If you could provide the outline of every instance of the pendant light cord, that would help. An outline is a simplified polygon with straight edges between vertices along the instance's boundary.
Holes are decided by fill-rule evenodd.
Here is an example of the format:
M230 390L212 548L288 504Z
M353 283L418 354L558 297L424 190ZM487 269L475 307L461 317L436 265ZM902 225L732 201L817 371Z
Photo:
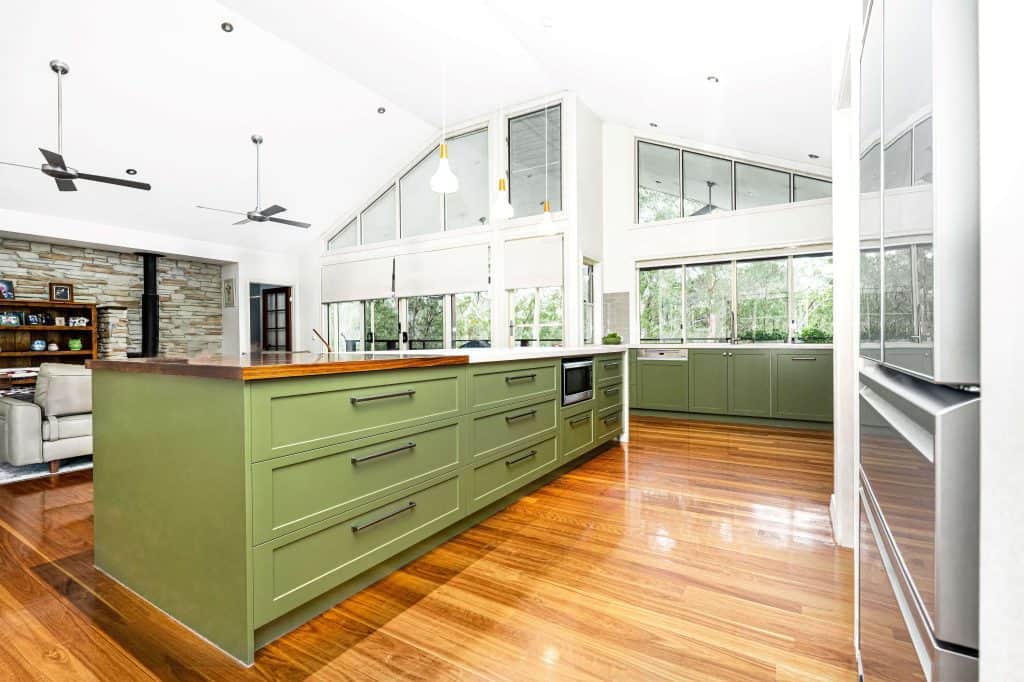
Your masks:
M548 123L549 119L548 112L548 105L545 103L544 114L544 134L545 132L544 155L545 162L544 171L544 212L550 212L550 209L548 193L548 171L549 167L548 150Z

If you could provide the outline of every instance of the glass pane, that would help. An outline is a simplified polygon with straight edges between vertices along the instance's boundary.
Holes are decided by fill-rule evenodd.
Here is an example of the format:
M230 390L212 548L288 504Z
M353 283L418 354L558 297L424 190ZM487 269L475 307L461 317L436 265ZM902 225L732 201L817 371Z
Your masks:
M933 248L931 244L918 244L916 248L916 271L914 276L917 294L916 298L917 314L917 334L920 338L920 343L931 344L934 340L934 279Z
M584 344L590 344L594 343L594 305L591 303L583 303L583 340Z
M732 337L731 263L713 263L715 264L689 265L685 267L686 329L687 341L727 341Z
M412 350L439 349L444 347L444 329L443 296L420 296L407 299L408 348Z
M357 245L357 219L353 219L347 224L328 241L327 248L330 251Z
M537 339L535 324L537 305L537 290L532 289L519 289L510 291L510 307L512 311L512 320L513 324L512 337L514 346L523 346L536 345Z
M401 233L403 237L408 237L438 232L442 231L442 211L444 204L444 195L433 192L430 187L430 178L437 169L439 161L438 148L436 147L400 179L400 205Z
M363 303L359 301L328 303L328 339L333 352L355 352L363 349L364 339Z
M884 337L887 345L892 341L910 341L915 334L914 329L913 282L911 249L908 245L901 247L886 247L885 252L884 276L885 288L884 308L885 314L885 322Z
M659 342L682 341L682 266L668 268L642 269L639 273L639 284L640 342Z
M395 190L393 186L371 204L362 214L361 220L362 232L361 244L368 244L391 240L396 238L395 214Z
M709 214L732 209L732 165L730 161L691 152L683 152L683 207L685 216Z
M737 316L738 338L744 341L785 341L788 336L788 287L787 258L766 260L741 261L736 264L737 292Z
M373 343L371 348L368 344L369 350L399 350L399 324L397 302L394 298L372 299L366 302L366 327L367 334L373 334Z
M736 162L736 210L785 203L790 202L790 175L784 172L762 167Z
M881 187L881 165L880 146L877 143L865 152L860 161L860 185L861 193L878 192Z
M644 142L638 142L637 160L638 170L638 188L639 224L682 217L682 211L680 150Z
M510 119L508 123L509 165L509 193L516 217L538 215L543 212L543 203L546 194L552 212L561 211L561 110L559 104L547 109L547 173L545 173L545 118L543 110Z
M831 197L832 189L832 183L828 181L817 179L799 175L794 175L794 201L803 201Z
M538 293L539 303L539 337L541 346L561 346L563 339L563 329L562 325L563 313L563 293L561 287L540 288Z
M459 188L457 192L445 196L446 230L451 230L487 224L489 212L488 151L488 131L485 129L448 139L449 159L452 170L459 180Z
M914 130L914 155L913 159L914 175L914 185L932 184L932 118L929 117L917 125Z
M881 278L880 255L878 249L865 249L860 252L860 266L861 288L860 294L861 354L873 358L880 359L879 346L881 339Z
M885 170L885 185L886 189L909 187L912 181L911 173L912 141L912 131L907 131L898 139L886 148L884 160Z
M808 343L831 343L833 339L833 290L832 255L826 256L802 256L793 258L793 332L796 339Z
M491 306L488 292L473 292L453 295L453 302L454 348L467 348L490 347Z
M285 311L278 311L276 314L276 326L279 328L286 328L286 315Z

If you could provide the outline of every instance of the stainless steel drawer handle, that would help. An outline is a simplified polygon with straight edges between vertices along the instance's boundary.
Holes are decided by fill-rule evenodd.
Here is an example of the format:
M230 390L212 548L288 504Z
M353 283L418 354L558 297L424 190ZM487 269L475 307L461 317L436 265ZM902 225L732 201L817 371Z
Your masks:
M591 414L586 414L576 418L569 421L569 425L573 427L586 422L591 419Z
M391 393L373 395L369 396L354 396L349 399L352 404L394 398L407 397L411 397L417 392L411 388L407 390Z
M351 462L354 466L364 462L410 450L416 447L415 442L409 442L403 445L388 450L360 457L352 457Z
M533 417L536 415L537 410L530 410L530 411L515 415L506 416L504 420L509 423L523 419Z
M790 360L797 361L816 361L817 357L799 357L795 356L790 358L792 359Z
M518 457L511 459L505 460L506 466L512 466L516 464L534 457L538 454L536 450L532 450Z
M615 361L611 362L607 362L603 363L605 368L613 368L618 367L621 363L618 361Z
M615 386L617 387L613 387L604 389L605 396L606 395L611 395L616 394L620 392L620 387Z
M609 423L619 421L622 416L618 414L613 414L615 415L610 415L603 418L604 423Z
M521 375L505 377L505 382L509 383L517 381L534 381L537 375L538 374L534 373Z
M372 521L357 525L352 525L351 528L352 532L356 533L367 529L414 509L416 506L416 501L409 501L406 506L384 515Z

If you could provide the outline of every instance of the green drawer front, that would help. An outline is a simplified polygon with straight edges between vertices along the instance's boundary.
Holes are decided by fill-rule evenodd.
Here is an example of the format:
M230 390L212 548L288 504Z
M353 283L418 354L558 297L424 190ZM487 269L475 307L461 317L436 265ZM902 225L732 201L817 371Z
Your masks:
M621 405L623 398L623 385L620 380L618 383L614 383L596 388L595 393L596 400L595 404L595 408L599 411L615 405Z
M773 417L801 420L828 421L833 420L833 356L831 351L818 351L801 352L791 351L774 351L775 377L774 385L775 393L772 413Z
M630 403L631 408L685 412L690 409L689 362L672 360L647 360L637 359L636 364L636 390L635 400Z
M598 411L596 425L596 439L599 441L609 440L621 434L623 427L623 412L621 404Z
M595 413L593 409L563 417L561 425L562 455L563 460L572 459L591 449L595 442L596 427L595 422Z
M496 407L509 402L534 399L555 398L558 390L558 363L546 362L523 363L492 365L487 364L471 368L469 383L469 409Z
M477 509L512 492L540 476L555 466L558 459L557 438L553 436L541 442L525 447L474 469L472 473L473 508Z
M322 377L262 382L252 387L253 441L253 460L258 461L444 418L458 416L464 371L443 369L367 373L348 377Z
M365 503L379 496L410 486L459 466L460 458L459 420L455 419L386 436L380 436L259 462L253 466L253 522L254 542L258 544Z
M342 519L331 519L256 547L253 551L254 609L254 626L258 627L288 612L330 589L345 582L393 555L426 538L458 520L464 510L463 477L455 475L428 484L420 490L391 497L388 502L358 512Z
M601 355L596 357L594 362L595 366L596 385L601 385L621 380L626 359L624 354L613 354L611 355Z
M554 399L487 414L472 415L471 429L474 458L487 457L502 448L513 447L541 437L557 426L557 404Z

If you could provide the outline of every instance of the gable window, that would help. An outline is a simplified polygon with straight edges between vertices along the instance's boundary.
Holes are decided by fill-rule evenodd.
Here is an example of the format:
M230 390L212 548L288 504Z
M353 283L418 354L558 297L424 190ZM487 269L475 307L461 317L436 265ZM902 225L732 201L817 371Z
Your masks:
M444 195L433 192L430 187L430 178L436 169L437 163L438 150L436 146L399 180L400 196L400 217L402 238L439 232L443 231L442 216Z
M547 197L552 213L562 210L561 191L561 106L558 104L508 120L509 198L517 217L543 214L543 203Z
M344 227L328 240L327 245L327 250L332 251L347 247L354 246L358 243L357 236L357 219L353 217Z
M459 188L457 192L443 196L445 223L445 230L454 230L487 224L489 217L488 144L488 129L484 128L472 132L457 136L448 139L449 160L453 173L459 178Z
M396 224L396 191L393 185L364 210L361 216L361 244L368 244L376 243L395 239L397 235Z

